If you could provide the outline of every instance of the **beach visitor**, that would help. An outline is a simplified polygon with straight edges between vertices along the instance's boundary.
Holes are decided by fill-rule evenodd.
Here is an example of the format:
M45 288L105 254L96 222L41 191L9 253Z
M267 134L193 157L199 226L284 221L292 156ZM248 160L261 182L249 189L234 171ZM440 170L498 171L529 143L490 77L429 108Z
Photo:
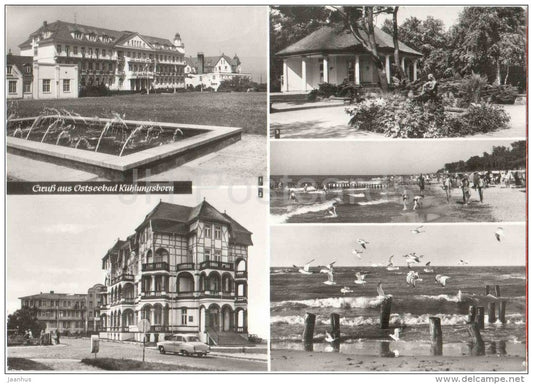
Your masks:
M60 333L59 329L57 330L56 331L56 340L57 344L60 344Z
M424 197L423 195L416 195L413 200L414 204L413 205L413 210L415 210L422 207L422 201Z
M505 186L506 188L510 188L511 178L511 172L509 171L507 171L504 176L504 180Z
M449 174L447 174L445 178L443 180L443 188L446 194L446 198L448 203L450 202L451 192L452 186L452 182L451 175Z
M292 191L290 192L290 196L289 200L297 202L295 201L297 201L296 196L294 191Z
M44 330L42 329L40 333L39 342L40 345L44 345Z
M337 216L336 209L336 204L338 203L334 202L331 207L327 211L330 216L335 217Z
M466 174L463 176L462 183L463 201L464 205L468 205L471 196L470 187L470 182L467 174Z
M478 191L479 197L480 202L483 203L483 192L482 190L484 186L484 182L482 178L480 176L478 172L474 172L473 181L473 188Z
M404 211L408 209L407 206L408 200L408 196L407 191L408 190L404 189L402 194L403 208Z
M420 176L418 178L418 185L420 189L420 193L422 194L425 188L425 180L422 174L420 174Z
M515 171L513 176L515 181L515 185L516 187L520 187L521 185L521 180L519 174L519 172L517 171Z

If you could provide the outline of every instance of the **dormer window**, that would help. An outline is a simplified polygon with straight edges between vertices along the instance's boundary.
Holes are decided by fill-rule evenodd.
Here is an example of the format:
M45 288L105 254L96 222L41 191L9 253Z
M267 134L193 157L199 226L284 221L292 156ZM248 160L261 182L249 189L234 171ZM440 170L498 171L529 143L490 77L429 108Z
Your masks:
M91 33L87 35L87 39L90 41L96 42L98 37L97 36L95 33Z
M74 39L81 40L83 38L83 34L79 31L75 31L71 33L71 35Z

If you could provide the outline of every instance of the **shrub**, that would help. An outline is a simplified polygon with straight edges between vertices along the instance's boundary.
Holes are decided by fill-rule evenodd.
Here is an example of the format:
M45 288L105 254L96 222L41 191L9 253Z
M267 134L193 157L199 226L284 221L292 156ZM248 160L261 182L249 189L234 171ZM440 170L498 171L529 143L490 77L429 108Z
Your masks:
M487 87L488 81L486 76L482 76L478 74L473 73L473 74L464 78L460 83L460 90L463 104L479 103L481 99L481 95L482 91Z
M489 98L491 102L499 104L514 104L516 98L518 94L517 88L509 85L501 85L497 86L494 86L486 92L489 94Z
M336 96L339 94L340 88L340 87L334 84L326 83L321 83L320 85L319 83L319 88L317 89L312 90L307 96L307 100L310 101L316 101L317 98L328 98L332 96Z
M508 127L509 117L501 107L484 102L480 104L471 104L463 115L457 115L445 112L443 103L440 99L430 100L424 104L410 99L406 99L398 95L388 95L381 98L369 99L347 108L346 111L351 117L349 124L357 129L381 133L388 137L401 138L431 138L463 136L478 133L485 133Z

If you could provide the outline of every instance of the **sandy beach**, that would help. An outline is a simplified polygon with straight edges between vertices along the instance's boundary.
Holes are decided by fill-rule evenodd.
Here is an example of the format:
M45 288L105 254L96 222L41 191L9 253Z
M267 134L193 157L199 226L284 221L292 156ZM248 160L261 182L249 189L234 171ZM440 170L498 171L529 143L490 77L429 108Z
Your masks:
M404 372L421 371L446 372L466 371L471 372L488 372L501 371L526 372L526 367L524 363L525 359L514 356L498 356L494 355L477 357L467 356L458 357L440 356L414 357L410 356L390 358L360 355L350 355L339 353L309 352L289 350L271 350L271 371L297 371L310 372L329 371L342 372L365 371L369 372L374 371Z

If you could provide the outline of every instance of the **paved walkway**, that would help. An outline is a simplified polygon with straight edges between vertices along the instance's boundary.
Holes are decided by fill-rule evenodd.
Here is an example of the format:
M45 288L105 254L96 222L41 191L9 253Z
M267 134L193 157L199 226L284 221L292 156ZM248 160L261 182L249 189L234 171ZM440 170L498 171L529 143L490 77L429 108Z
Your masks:
M90 339L84 338L79 339L71 338L62 338L62 345L41 346L7 347L7 357L18 357L30 359L45 364L58 371L87 371L96 369L80 363L81 359L94 357L90 352ZM145 361L167 364L176 364L190 367L194 369L202 370L239 371L265 371L267 367L267 361L255 361L218 356L209 356L201 358L168 354L161 354L154 348L146 348L145 355ZM142 360L142 345L134 343L123 343L101 340L98 357L120 358L138 360Z
M194 185L212 186L225 185L256 185L258 176L266 176L266 136L247 134L243 134L241 140L220 150L194 160L183 165L149 177L142 180L167 181L192 180ZM8 153L7 158L7 176L9 181L94 181L105 180L95 174L55 164Z
M350 117L345 111L346 106L339 106L324 108L317 108L294 110L286 112L278 112L270 114L270 134L272 138L276 129L280 129L282 139L294 139L298 138L319 139L343 138L366 139L390 139L383 135L374 132L358 131L348 125ZM510 129L504 129L494 132L469 136L467 138L494 138L498 137L515 138L526 138L526 105L504 105L503 107L507 113L511 116ZM314 105L313 103L297 104L301 108ZM274 108L278 105L274 103ZM287 103L279 103L283 105Z

